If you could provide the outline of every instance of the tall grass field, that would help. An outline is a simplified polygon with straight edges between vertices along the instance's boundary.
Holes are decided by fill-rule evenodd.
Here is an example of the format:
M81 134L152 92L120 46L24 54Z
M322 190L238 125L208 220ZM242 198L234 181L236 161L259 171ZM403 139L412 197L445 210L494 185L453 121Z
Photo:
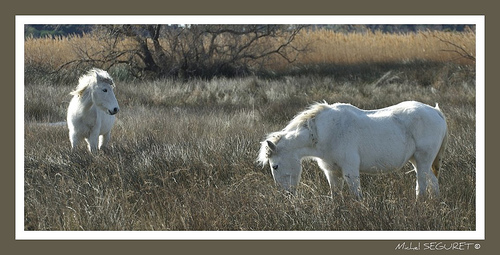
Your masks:
M476 92L474 63L446 50L449 46L427 32L412 34L342 34L309 31L303 32L301 40L309 39L310 49L285 75L273 78L256 76L235 78L193 79L186 82L169 79L146 81L116 81L116 94L120 107L109 147L95 155L89 154L84 146L71 152L67 128L64 122L70 94L78 82L50 83L45 80L28 79L24 91L24 225L25 231L48 230L82 231L93 230L279 230L344 230L446 230L467 231L476 229ZM302 178L295 196L288 195L275 186L269 168L257 165L256 160L260 143L267 133L280 130L298 113L314 102L349 103L363 109L374 109L389 106L407 100L416 100L433 106L437 103L446 116L449 130L449 140L439 178L441 197L435 200L415 201L415 175L409 163L399 172L376 176L362 175L361 184L365 198L359 201L349 196L346 187L342 196L330 196L326 178L314 162L304 160ZM57 65L72 52L63 50L73 40L60 39L28 39L25 43L25 66L38 60ZM440 37L474 51L474 36L469 33L440 33ZM286 67L276 64L277 69Z

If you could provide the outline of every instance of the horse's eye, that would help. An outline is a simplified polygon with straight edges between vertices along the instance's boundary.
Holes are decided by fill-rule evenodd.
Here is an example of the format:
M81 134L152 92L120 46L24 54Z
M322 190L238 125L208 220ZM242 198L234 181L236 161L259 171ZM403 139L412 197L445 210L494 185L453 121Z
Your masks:
M106 89L101 90L104 92L105 92L109 91Z
M274 165L271 167L275 170L279 169L278 168L278 165Z

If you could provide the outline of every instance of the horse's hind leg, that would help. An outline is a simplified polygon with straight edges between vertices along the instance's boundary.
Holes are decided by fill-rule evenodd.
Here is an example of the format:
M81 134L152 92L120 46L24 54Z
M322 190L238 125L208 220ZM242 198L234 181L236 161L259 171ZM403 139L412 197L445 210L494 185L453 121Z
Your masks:
M442 165L442 160L446 146L447 142L447 135L444 136L446 137L444 137L439 150L432 164L432 170L435 176L438 177L439 177L439 172Z
M425 159L419 159L417 156L414 162L411 163L414 164L416 171L416 194L417 198L424 197L427 191L428 184L430 181L431 188L433 192L432 194L435 198L439 196L439 186L437 176L431 171L432 167L433 160L429 158L425 157Z

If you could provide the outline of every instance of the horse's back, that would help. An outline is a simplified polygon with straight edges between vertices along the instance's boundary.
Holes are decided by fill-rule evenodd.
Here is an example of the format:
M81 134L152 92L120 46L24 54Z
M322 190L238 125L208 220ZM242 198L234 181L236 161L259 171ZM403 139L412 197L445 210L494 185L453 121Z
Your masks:
M363 110L348 104L335 104L324 114L318 116L317 124L319 136L324 138L324 150L332 150L332 154L337 159L345 157L340 155L358 155L360 162L360 168L365 171L381 169L398 169L406 163L419 148L439 147L446 132L446 123L442 114L438 109L419 102L410 101L375 110Z
M444 116L437 106L433 107L416 101L406 101L401 103L381 109L364 111L371 120L379 120L387 122L387 124L402 125L402 128L409 129L417 128L419 127L428 129L439 128L437 129L446 128L446 122Z
M434 133L439 133L443 135L447 128L446 120L443 114L438 107L434 107L418 102L411 101L409 102L404 102L398 105L400 111L397 111L397 115L399 120L404 120L406 123L406 128L413 131L426 133L427 136L431 136L433 132Z

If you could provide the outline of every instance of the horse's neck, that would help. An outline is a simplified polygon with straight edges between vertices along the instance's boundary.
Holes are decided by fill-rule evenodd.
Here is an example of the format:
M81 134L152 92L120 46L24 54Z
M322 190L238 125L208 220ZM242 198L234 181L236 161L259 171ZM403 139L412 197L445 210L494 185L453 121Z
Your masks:
M304 129L295 134L291 135L285 136L284 142L287 144L283 145L289 148L289 149L294 151L300 157L318 157L318 152L316 148L317 141L316 132L312 132L309 130Z

